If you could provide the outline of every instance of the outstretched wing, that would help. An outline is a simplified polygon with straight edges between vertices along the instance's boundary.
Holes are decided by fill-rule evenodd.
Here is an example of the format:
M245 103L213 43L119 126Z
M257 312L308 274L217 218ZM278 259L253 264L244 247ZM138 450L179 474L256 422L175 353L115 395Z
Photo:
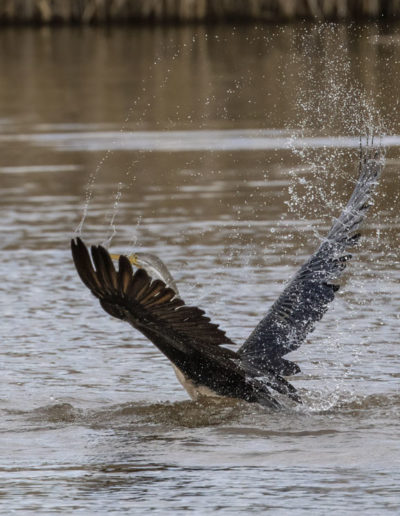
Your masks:
M273 372L264 383L258 382L250 372L241 368L238 363L240 359L236 352L221 346L221 344L234 344L217 325L212 323L200 308L186 306L171 288L166 287L165 283L159 279L153 280L144 269L138 269L134 274L129 259L124 256L119 256L119 268L117 272L109 254L102 246L91 246L92 260L84 243L79 238L71 241L72 254L76 268L82 281L99 300L104 310L114 317L127 321L147 337L183 372L189 367L191 372L191 378L210 385L214 390L228 396L241 397L252 396L254 388L258 393L259 401L272 406L280 406L269 393L267 386L300 402L296 389L280 376Z
M274 372L284 375L290 375L301 371L297 365L281 357L298 348L314 327L316 321L322 318L339 287L331 282L340 276L351 256L346 251L356 244L360 236L357 231L371 204L370 198L383 167L383 161L376 150L373 156L370 150L362 151L360 162L360 175L352 195L347 205L333 225L326 238L317 250L299 270L238 352L242 359L242 365L258 370L262 373Z
M94 268L87 249L81 239L71 240L71 249L76 268L82 281L100 301L101 306L111 315L130 323L135 327L141 330L146 327L169 332L175 335L177 340L191 341L195 337L197 343L216 346L233 343L217 325L210 322L204 311L196 307L186 306L171 288L167 288L164 282L158 279L153 281L144 269L139 269L134 273L128 259L124 256L119 256L119 268L117 272L108 251L101 246L92 246L91 250Z

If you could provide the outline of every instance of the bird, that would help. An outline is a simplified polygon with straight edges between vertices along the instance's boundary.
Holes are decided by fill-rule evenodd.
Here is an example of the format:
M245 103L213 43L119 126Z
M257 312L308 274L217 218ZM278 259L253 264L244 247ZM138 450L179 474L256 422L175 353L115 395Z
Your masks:
M292 377L301 371L299 365L285 357L288 353L297 350L327 310L340 286L337 282L351 257L349 250L359 244L359 228L373 202L372 196L384 166L384 159L380 149L367 147L360 150L358 179L348 202L316 250L291 278L279 296L240 348L233 350L234 343L218 325L212 322L201 308L186 305L180 296L174 280L162 260L155 255L141 254L127 256L110 254L102 245L91 245L91 254L80 237L71 238L71 248L74 264L82 281L99 301L102 308L112 316L127 322L151 341L171 362L178 379L194 401L204 397L239 399L273 409L282 408L287 403L302 404L302 399L294 385L285 377ZM118 269L114 265L113 258L118 260Z
M127 256L130 263L138 268L143 268L153 278L159 278L164 282L166 286L173 289L177 296L179 296L179 290L173 277L166 265L159 257L153 254L140 252L142 253L133 253ZM109 254L113 260L118 260L120 256L119 254Z

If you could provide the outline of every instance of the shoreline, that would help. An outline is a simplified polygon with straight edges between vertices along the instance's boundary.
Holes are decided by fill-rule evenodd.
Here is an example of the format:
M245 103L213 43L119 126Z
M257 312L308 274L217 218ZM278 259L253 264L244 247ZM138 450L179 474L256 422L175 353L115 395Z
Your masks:
M217 1L206 0L4 0L0 4L0 24L4 26L15 25L57 25L72 24L76 25L99 24L114 24L145 23L154 24L173 23L177 24L192 23L250 22L269 23L303 20L325 22L371 20L394 20L400 18L400 3L396 0L276 0L221 0Z

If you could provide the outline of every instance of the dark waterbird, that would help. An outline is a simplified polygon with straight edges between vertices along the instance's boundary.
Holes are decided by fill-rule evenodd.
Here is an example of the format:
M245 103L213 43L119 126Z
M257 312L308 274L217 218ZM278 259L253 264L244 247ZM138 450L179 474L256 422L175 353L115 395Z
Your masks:
M222 346L233 343L223 331L206 316L204 311L196 307L187 306L174 289L161 279L153 279L146 271L146 260L134 273L131 264L134 260L122 255L118 257L119 265L116 271L109 252L102 246L91 246L91 259L87 248L80 238L72 239L71 245L74 262L81 280L99 300L104 310L111 315L128 322L153 342L172 363L178 378L193 399L202 396L217 396L237 398L250 402L256 402L269 407L280 407L280 402L270 393L275 390L300 404L301 400L294 386L283 377L294 375L300 371L298 365L284 358L286 354L297 349L313 329L315 322L321 319L339 286L332 282L339 278L351 256L347 251L356 245L360 236L358 229L371 203L371 196L383 166L383 161L378 151L364 150L360 156L359 177L349 202L340 215L334 222L327 236L315 252L301 267L242 346L236 352ZM151 270L159 270L158 276L164 278L160 260ZM140 259L135 264L141 265Z

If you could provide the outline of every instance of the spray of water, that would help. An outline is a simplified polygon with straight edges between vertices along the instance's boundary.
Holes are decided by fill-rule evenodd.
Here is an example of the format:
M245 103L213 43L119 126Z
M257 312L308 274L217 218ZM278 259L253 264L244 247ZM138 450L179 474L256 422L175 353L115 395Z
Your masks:
M359 159L358 150L343 148L315 149L297 144L299 139L316 135L321 136L332 136L359 137L361 147L380 146L380 140L385 131L376 100L371 93L362 88L354 73L358 63L351 62L349 44L339 25L321 24L312 28L299 39L293 42L293 61L299 71L299 82L302 86L297 93L296 105L297 123L295 129L291 128L292 134L290 140L291 148L300 165L289 170L290 185L289 187L288 216L304 222L304 226L312 233L316 244L326 236L326 228L330 226L332 216L336 216L344 206L348 199L348 195L338 191L351 192L356 178L355 164ZM352 365L357 362L357 349L352 349L352 355L355 360L341 370L340 379L334 378L328 387L329 391L310 401L309 408L314 411L329 410L343 398L344 394L350 399L354 394L346 381L352 374ZM323 339L327 353L333 350L339 356L345 335L339 321L336 321L336 331ZM320 366L324 369L324 376L328 378L330 374L329 356ZM318 44L322 38L335 44L335 48ZM324 228L319 231L321 221L325 221ZM347 327L346 332L352 331Z
M112 240L116 233L115 219L118 211L118 207L121 199L124 185L119 181L117 190L115 194L114 202L110 218L110 233L107 239L103 242L103 246L107 248L110 246Z
M379 110L371 93L362 88L354 75L354 68L357 64L351 62L348 42L342 33L340 25L322 24L311 29L295 42L297 48L293 50L293 57L299 69L299 82L302 86L298 91L296 102L297 125L291 136L290 142L293 153L299 158L302 167L289 170L291 181L290 189L291 199L287 204L291 213L302 219L318 219L320 215L319 208L336 210L341 207L337 205L336 185L349 181L349 176L345 169L347 163L357 163L357 151L344 148L315 149L297 144L298 139L310 136L331 136L359 137L361 145L368 145L383 135L384 129ZM325 44L321 53L319 42L322 38L336 43L334 49Z
M94 185L101 169L108 158L111 151L108 150L96 167L95 171L89 176L88 182L85 189L85 198L83 207L82 212L82 216L80 221L74 232L73 238L80 237L83 229L84 224L88 214L89 206L93 196Z
M108 248L111 244L112 240L117 232L115 221L124 190L129 190L133 185L136 179L134 173L141 160L133 160L125 171L125 182L120 181L113 196L114 197L111 215L106 216L109 221L109 236L104 240L103 244ZM90 176L85 189L85 197L81 219L74 232L74 237L81 236L86 219L89 213L89 207L94 195L94 186L101 170L106 162L113 153L112 149L117 141L113 140L111 147L106 152L99 162L95 170ZM127 114L121 127L118 133L122 134L126 132L133 116L137 114L137 120L136 125L139 126L146 117L153 106L146 99L145 95L142 96L138 95L133 101L131 105L128 109ZM193 35L191 46L184 43L183 46L175 49L170 59L174 63L182 53L192 51L192 47L196 43L196 37ZM163 58L157 55L154 60L153 64L149 66L148 73L146 76L146 80L150 79ZM173 67L169 67L166 72L162 81L159 86L161 90L167 87L167 86ZM142 90L143 94L147 92L144 83ZM136 236L131 238L136 244ZM140 224L140 221L136 226L136 231ZM141 111L138 114L139 109L142 103ZM142 80L143 84L145 79Z

